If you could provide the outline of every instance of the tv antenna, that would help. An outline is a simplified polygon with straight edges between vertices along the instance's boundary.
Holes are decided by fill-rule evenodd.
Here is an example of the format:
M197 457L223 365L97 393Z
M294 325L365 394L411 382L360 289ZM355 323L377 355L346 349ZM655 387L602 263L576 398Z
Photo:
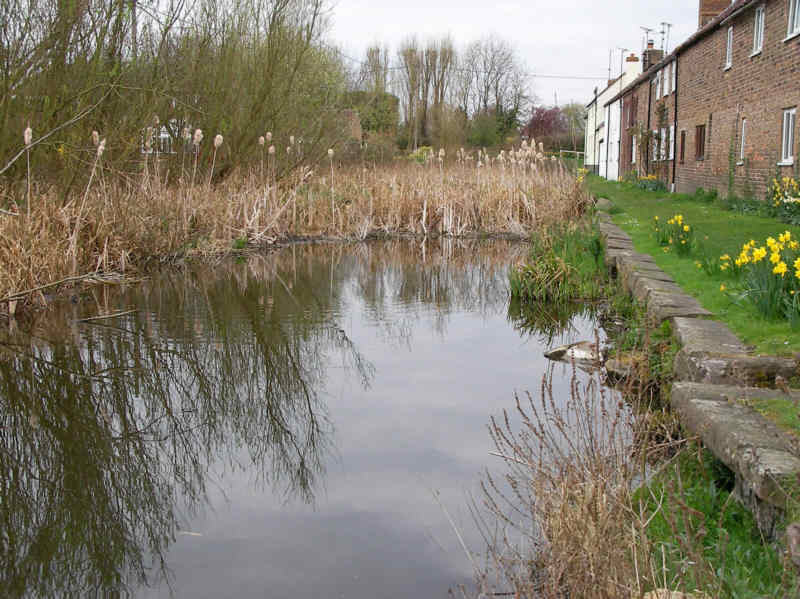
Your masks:
M662 41L662 48L664 51L665 55L669 53L669 44L670 32L673 25L666 22L661 22L662 31L661 29ZM666 37L666 42L664 41Z
M651 38L651 32L652 34L655 30L647 27L641 26L640 29L642 29L644 33L643 50L642 49L643 53L647 48L647 45Z

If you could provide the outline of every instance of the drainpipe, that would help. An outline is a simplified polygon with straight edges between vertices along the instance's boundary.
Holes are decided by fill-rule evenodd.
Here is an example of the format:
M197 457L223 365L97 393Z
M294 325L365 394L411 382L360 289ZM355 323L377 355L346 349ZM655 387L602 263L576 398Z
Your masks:
M675 77L675 83L674 92L675 96L674 101L674 117L673 138L672 142L674 146L673 157L673 166L672 189L673 194L676 190L676 174L677 164L679 157L679 148L677 143L678 133L678 104L679 96L678 91L679 85L678 54L676 51L675 60L673 66Z
M651 80L648 80L648 116L647 121L648 135L651 131L651 119L652 97L652 90L653 86ZM649 168L650 158L649 153L652 144L648 143L646 148L645 159L645 165L647 165L649 172Z
M597 161L597 173L594 174L599 175L599 142L597 136L597 113L598 91L597 86L594 89L594 125L595 129L593 138L595 147L594 152L594 156Z
M610 137L610 128L611 124L610 115L610 108L606 107L607 112L605 120L606 124L606 130L605 134L606 144L606 166L605 177L608 181L609 150L611 140Z

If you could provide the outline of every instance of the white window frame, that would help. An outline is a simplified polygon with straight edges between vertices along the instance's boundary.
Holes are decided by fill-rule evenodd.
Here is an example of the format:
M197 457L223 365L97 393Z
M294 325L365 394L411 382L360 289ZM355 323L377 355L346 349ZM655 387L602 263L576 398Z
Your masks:
M667 97L670 93L671 76L670 74L672 66L671 63L665 67L664 72L664 82L662 91L663 97Z
M670 64L672 64L671 79L671 83L672 93L676 93L677 89L677 59Z
M781 161L778 165L785 166L789 166L793 165L795 160L796 122L796 107L794 108L783 110L782 138Z
M661 129L661 138L659 144L659 152L660 160L667 160L667 154L668 156L667 147L667 128L665 127Z
M653 159L652 157L653 162L658 162L660 158L660 145L659 134L658 130L653 130L652 133L653 134L652 145L653 149L652 153Z
M669 141L669 161L673 161L675 157L675 125L670 126Z
M656 98L660 98L661 96L661 91L662 87L661 86L662 82L661 71L658 71L655 76L656 94L655 93Z
M636 164L637 150L638 150L637 145L637 136L633 134L632 139L632 145L631 164Z
M755 8L754 25L754 33L753 50L751 56L755 56L761 53L763 49L765 30L765 7L763 4Z
M745 160L746 143L747 127L747 119L743 118L741 122L740 146L739 159L737 165L743 165Z
M789 14L787 36L786 41L800 35L800 0L789 0Z
M728 27L727 33L726 48L725 70L730 69L733 65L733 25Z

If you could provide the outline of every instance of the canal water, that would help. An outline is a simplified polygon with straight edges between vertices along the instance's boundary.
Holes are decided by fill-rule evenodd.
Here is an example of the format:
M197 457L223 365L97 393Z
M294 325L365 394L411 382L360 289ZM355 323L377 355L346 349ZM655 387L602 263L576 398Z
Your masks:
M503 473L487 428L490 418L515 409L515 393L537 392L549 367L542 352L556 344L595 338L593 320L558 309L524 312L508 300L508 267L525 256L527 245L499 241L467 242L445 240L344 245L299 245L270 254L170 270L126 289L97 288L85 298L48 313L32 326L11 326L0 335L0 591L3 597L267 598L438 599L473 581L473 566L458 536L480 562L485 549L469 507L481 505L480 483L486 472ZM555 396L569 394L571 368L559 366L553 381Z

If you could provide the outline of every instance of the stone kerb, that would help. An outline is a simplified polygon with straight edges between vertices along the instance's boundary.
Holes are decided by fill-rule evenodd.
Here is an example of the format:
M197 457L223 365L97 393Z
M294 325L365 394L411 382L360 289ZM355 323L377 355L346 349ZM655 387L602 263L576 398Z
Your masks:
M690 433L699 436L706 447L736 474L736 495L754 515L761 531L767 538L775 538L779 521L787 507L788 492L796 487L800 461L782 431L751 408L746 406L747 402L757 398L774 398L776 392L761 389L679 382L672 387L671 404L680 415L682 423ZM800 393L793 393L785 399L800 402Z
M670 319L680 349L674 360L674 376L677 381L673 387L671 401L683 424L691 433L699 436L712 453L734 472L736 479L736 494L745 506L752 511L762 533L771 540L786 507L787 497L785 490L796 486L800 472L800 458L784 432L747 405L748 398L781 398L800 404L800 392L771 391L753 386L775 386L781 377L788 380L800 373L797 359L769 356L755 356L724 323L707 319L713 315L679 287L672 278L660 269L651 256L636 252L630 237L611 221L610 216L599 213L596 226L606 241L606 264L612 276L617 276L626 290L646 307L648 319L654 326Z

